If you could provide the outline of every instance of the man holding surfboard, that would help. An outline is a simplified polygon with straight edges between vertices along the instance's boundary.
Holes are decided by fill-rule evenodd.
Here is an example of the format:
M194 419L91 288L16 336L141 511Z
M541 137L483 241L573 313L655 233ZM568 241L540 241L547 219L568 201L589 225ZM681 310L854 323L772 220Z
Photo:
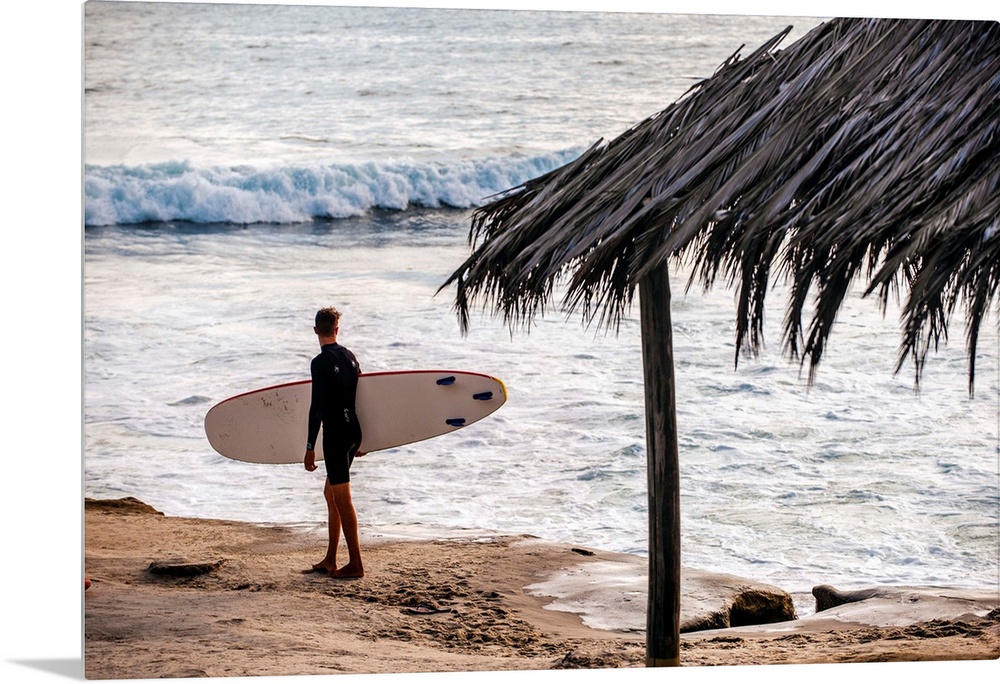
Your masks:
M323 428L323 451L327 472L324 494L328 510L328 548L325 558L313 566L312 571L325 571L333 577L364 577L360 548L358 523L350 489L350 468L361 444L362 435L355 404L360 367L353 353L338 342L340 312L330 306L317 312L314 329L322 351L311 362L312 388L304 466L310 472L317 470L315 447L321 424ZM342 528L349 553L348 564L341 568L337 567L336 556Z

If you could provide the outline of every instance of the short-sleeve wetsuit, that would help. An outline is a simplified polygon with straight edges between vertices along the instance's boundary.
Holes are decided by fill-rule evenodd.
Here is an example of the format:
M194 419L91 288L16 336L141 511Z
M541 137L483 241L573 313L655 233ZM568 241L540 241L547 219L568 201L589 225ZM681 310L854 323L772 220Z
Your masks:
M321 424L323 428L323 455L326 465L328 480L333 485L342 484L350 481L349 471L355 455L361 443L362 434L355 407L358 378L360 367L353 353L339 343L322 345L321 352L311 361L312 390L308 426L308 446L315 445Z

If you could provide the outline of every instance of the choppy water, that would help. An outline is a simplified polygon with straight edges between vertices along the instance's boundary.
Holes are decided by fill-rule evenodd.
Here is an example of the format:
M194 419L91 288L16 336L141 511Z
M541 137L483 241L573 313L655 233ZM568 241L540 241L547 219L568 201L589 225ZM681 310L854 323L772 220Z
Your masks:
M355 498L364 525L404 525L432 536L442 529L482 528L641 554L646 548L645 449L638 321L628 318L617 337L586 329L557 307L524 335L484 315L463 338L446 292L434 292L467 255L468 210L484 198L563 162L601 136L610 137L665 106L744 43L752 47L792 22L801 34L818 20L733 17L409 10L268 6L86 4L86 126L84 331L85 495L138 497L169 514L268 522L318 522L324 519L320 477L295 466L256 466L227 460L212 451L203 435L203 415L214 402L255 387L305 378L316 347L311 318L317 307L333 303L345 313L341 337L368 370L447 367L489 372L505 379L511 398L496 415L452 435L364 458L355 464ZM770 302L769 350L733 369L733 298L726 289L675 296L674 313L685 564L758 578L798 592L822 581L843 586L901 583L995 586L998 579L998 342L993 324L981 337L976 395L967 394L962 331L930 361L919 394L907 370L893 376L898 334L893 312L884 321L872 301L849 301L813 388L780 353L781 287Z

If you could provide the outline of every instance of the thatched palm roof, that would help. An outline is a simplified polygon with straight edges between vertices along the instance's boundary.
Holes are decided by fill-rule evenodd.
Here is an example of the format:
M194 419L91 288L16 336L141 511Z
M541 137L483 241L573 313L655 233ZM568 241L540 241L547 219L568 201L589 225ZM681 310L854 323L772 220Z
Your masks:
M472 300L481 299L513 324L527 324L550 302L555 281L566 281L566 304L581 309L585 318L615 328L631 302L638 281L671 260L685 260L705 288L721 278L737 287L737 348L759 349L768 282L778 276L790 283L790 299L784 322L784 347L791 356L809 361L811 379L848 288L858 282L884 306L891 295L904 297L898 368L912 357L918 381L926 352L947 336L947 326L959 301L965 304L971 392L978 331L995 298L1000 270L1000 30L996 22L839 19L823 24L786 49L776 50L787 29L744 59L737 53L677 102L608 143L599 142L574 162L514 189L475 212L470 238L474 252L445 284L457 283L456 307L465 328ZM813 314L807 328L801 319L811 305Z

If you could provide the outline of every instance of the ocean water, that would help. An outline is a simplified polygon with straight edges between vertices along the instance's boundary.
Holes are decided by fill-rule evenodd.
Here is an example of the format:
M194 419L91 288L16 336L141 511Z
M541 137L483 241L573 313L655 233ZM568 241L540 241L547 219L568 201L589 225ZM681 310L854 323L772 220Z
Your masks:
M215 454L204 437L203 416L216 401L253 388L306 378L316 348L311 316L328 303L343 310L341 341L356 352L365 371L451 367L495 374L509 386L509 402L496 414L459 432L355 461L353 493L366 529L430 537L466 530L532 534L545 539L643 555L648 544L642 374L636 309L615 335L587 327L557 304L529 330L511 331L487 312L474 317L469 335L460 334L449 290L437 290L468 253L469 211L494 194L568 161L601 137L610 138L671 103L744 44L751 49L791 23L798 37L821 20L814 18L89 2L84 6L84 494L93 497L135 496L171 515L310 525L323 523L322 471L238 463ZM998 586L998 447L1000 379L995 321L980 336L976 393L968 394L963 330L957 321L948 344L931 357L918 393L909 367L893 374L899 337L896 310L883 317L875 303L854 296L845 306L814 386L781 353L782 287L775 284L764 353L734 365L734 299L726 288L682 293L683 273L673 278L685 565L766 580L798 594L821 582L846 588L885 584Z

